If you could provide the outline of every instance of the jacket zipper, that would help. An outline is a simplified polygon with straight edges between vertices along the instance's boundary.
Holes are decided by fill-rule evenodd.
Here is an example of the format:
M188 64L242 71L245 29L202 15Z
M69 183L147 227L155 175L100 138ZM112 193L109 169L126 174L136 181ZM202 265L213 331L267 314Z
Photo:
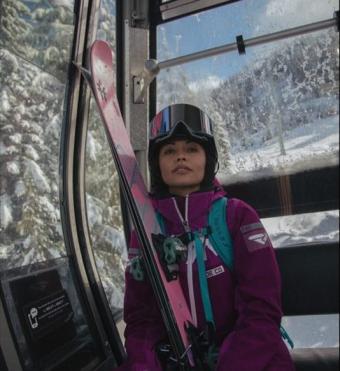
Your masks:
M192 318L193 323L197 328L197 315L195 299L194 293L193 276L193 264L196 258L196 254L193 242L188 243L187 271L187 282L189 295L190 307ZM185 232L190 232L190 227L188 222L189 198L188 194L185 199L185 213L184 218L179 209L175 198L172 198L174 203L175 208L179 217L184 228Z

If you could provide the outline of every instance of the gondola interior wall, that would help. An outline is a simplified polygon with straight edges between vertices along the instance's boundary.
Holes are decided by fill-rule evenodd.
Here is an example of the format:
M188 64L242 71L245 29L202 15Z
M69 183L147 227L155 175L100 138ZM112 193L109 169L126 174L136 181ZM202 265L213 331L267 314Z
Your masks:
M155 112L172 103L191 103L206 111L216 123L220 162L218 177L230 196L242 198L256 208L273 242L282 274L284 325L296 344L292 352L298 370L336 371L339 367L339 337L338 276L339 220L338 170L339 160L339 5L337 1L301 0L288 1L268 0L209 1L163 0L96 0L58 1L0 0L0 370L20 371L51 370L114 370L125 358L123 331L124 273L127 262L126 237L129 233L129 221L118 178L98 112L89 90L75 65L87 66L88 50L94 39L105 39L112 48L118 98L137 158L147 181L146 160L147 124Z

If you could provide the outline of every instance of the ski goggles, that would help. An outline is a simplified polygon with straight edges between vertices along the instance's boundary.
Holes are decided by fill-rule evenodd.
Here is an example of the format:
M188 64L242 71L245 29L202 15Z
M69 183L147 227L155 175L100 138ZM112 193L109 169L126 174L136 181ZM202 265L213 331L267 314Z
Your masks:
M208 136L213 137L212 122L208 115L198 108L194 106L186 104L176 104L165 108L157 114L150 124L149 131L149 140L153 142L160 142L177 135L181 133L186 136L188 135L198 140Z

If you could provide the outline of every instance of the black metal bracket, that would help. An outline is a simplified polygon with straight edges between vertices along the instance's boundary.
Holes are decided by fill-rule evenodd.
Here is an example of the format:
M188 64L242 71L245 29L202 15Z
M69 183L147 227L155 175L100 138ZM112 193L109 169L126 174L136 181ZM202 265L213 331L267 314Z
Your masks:
M237 37L236 35L236 42L238 51L240 55L246 53L245 49L245 45L244 40L242 35L238 35Z
M145 0L130 0L130 21L131 27L136 28L148 29L149 27L149 1Z

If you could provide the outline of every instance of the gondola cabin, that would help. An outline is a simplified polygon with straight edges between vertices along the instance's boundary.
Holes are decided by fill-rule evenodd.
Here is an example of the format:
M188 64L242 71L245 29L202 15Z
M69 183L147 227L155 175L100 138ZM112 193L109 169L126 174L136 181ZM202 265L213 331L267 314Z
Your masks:
M339 5L337 1L301 0L289 1L267 0L195 0L69 0L0 0L0 343L0 371L96 371L115 370L125 359L123 309L128 237L131 229L130 216L96 105L79 67L88 68L90 46L97 39L106 40L112 48L114 76L120 107L142 173L147 184L147 126L152 117L165 106L177 103L193 104L205 111L216 124L215 130L220 158L218 178L230 197L242 198L256 209L272 240L282 276L283 325L296 346L290 350L298 371L335 371L339 369L339 299L338 295L339 215Z

